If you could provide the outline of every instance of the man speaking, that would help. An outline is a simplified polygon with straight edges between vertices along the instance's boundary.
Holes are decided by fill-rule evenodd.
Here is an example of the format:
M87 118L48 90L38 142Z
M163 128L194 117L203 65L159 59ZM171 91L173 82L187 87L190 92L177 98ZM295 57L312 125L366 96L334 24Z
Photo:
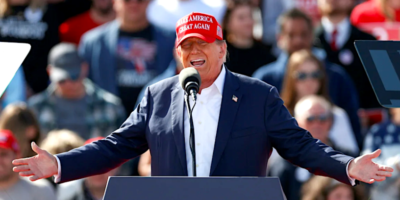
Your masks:
M380 150L354 159L334 150L314 138L305 130L300 128L284 106L275 88L258 80L230 72L223 65L227 51L227 46L223 38L221 27L213 16L200 13L191 13L178 21L176 28L177 37L176 49L184 68L195 68L201 76L201 83L197 97L196 106L193 111L194 141L190 138L190 126L189 115L185 106L185 93L177 76L161 81L149 87L142 101L120 128L106 138L68 152L54 156L43 150L33 143L32 148L39 155L29 158L13 160L14 170L22 176L28 176L32 181L52 176L56 176L56 182L60 183L98 174L104 173L141 154L150 148L151 156L151 176L193 176L193 172L197 171L197 176L265 176L267 163L273 147L277 149L281 156L294 164L307 169L314 174L332 177L344 183L354 185L356 179L370 184L375 181L381 181L390 176L394 169L374 163L371 159L378 157ZM195 146L196 157L196 165L193 167L191 146ZM191 99L191 106L195 102Z

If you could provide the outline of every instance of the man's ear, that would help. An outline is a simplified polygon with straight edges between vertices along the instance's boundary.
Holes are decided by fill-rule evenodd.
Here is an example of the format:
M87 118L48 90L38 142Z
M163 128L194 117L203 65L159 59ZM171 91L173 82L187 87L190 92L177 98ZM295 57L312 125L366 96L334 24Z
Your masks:
M219 44L220 49L219 56L220 59L224 59L224 62L226 62L225 58L226 60L227 50L227 46L226 42L223 42L220 46Z

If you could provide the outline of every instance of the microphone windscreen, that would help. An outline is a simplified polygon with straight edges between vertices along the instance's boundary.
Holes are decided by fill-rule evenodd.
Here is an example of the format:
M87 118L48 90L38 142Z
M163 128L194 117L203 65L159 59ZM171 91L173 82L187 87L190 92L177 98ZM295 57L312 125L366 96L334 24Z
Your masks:
M186 84L191 81L198 83L199 88L201 84L201 80L200 75L197 70L193 67L189 67L182 70L179 75L179 81L183 89L186 90Z

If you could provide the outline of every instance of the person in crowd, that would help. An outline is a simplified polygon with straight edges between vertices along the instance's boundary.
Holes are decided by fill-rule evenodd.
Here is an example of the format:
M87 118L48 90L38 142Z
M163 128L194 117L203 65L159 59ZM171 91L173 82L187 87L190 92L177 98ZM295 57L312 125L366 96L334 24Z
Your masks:
M60 129L58 130L54 130L50 131L47 135L39 144L41 148L49 152L56 154L66 152L75 148L77 148L85 144L85 140L81 138L78 134L70 130L64 129ZM53 186L57 191L57 196L61 195L60 194L60 185L55 184L52 178L48 178L45 180L48 180Z
M3 130L3 129L10 130L16 138L19 144L21 157L28 157L36 155L31 148L31 142L39 143L41 140L41 134L39 124L33 112L29 109L25 103L20 102L18 103L14 103L7 106L2 112L0 116L0 129Z
M331 62L343 67L343 68L352 79L357 90L359 98L359 102L360 108L376 108L381 107L373 90L354 45L354 40L376 40L373 36L360 30L351 24L349 17L351 11L355 4L355 0L319 0L318 5L322 15L321 26L317 28L316 35L317 39L316 46L324 49L327 54L327 59Z
M302 190L301 200L362 200L366 199L362 192L364 188L360 186L354 187L349 186L341 183L333 179L327 177L319 176L313 176L308 182L303 185Z
M286 72L285 74L281 97L284 102L284 104L291 114L295 116L295 105L300 99L308 95L320 95L329 101L330 99L327 84L327 77L323 65L310 51L305 50L301 50L292 54L289 59ZM330 129L329 138L336 143L339 148L354 156L358 155L359 149L347 114L344 110L337 106L333 105L331 110L333 115L333 123Z
M299 100L295 107L295 117L300 127L301 127L309 131L313 137L330 146L334 149L342 152L346 152L346 149L341 149L338 145L345 139L343 138L339 141L330 139L333 124L336 119L334 119L333 108L330 102L321 96L310 95L304 97ZM269 167L269 174L272 176L279 176L283 190L288 200L296 200L300 199L302 185L313 175L305 169L296 166L292 164L280 157L278 157Z
M225 0L167 0L169 1L161 0L153 0L149 5L147 12L147 17L150 23L163 28L171 31L175 31L175 26L177 21L182 17L193 12L199 12L209 14L215 16L219 23L222 23L223 16L226 8Z
M59 22L58 18L58 14L55 9L47 5L47 0L0 0L0 41L7 42L15 42L28 43L31 45L31 49L28 55L22 64L25 78L31 92L32 93L37 93L43 91L48 85L49 78L46 71L47 63L47 57L50 50L53 46L59 42L58 31Z
M39 121L42 131L46 134L50 131L56 129L68 129L77 132L82 138L87 139L98 136L104 136L117 129L124 120L126 116L122 105L118 97L100 88L87 79L86 79L88 68L87 64L79 57L77 49L75 45L70 43L60 43L51 50L49 57L49 73L52 84L46 90L32 97L28 100L28 104L35 112Z
M364 147L362 154L367 154L375 149L382 148L382 154L374 160L380 161L394 167L395 170L392 177L388 178L384 184L373 184L371 190L371 199L374 200L384 199L387 200L398 200L400 197L399 186L400 188L400 108L389 108L390 114L390 118L378 124L373 125L367 134Z
M275 57L270 53L270 49L262 43L255 40L253 36L253 30L254 22L252 14L252 4L247 0L236 0L229 4L223 20L222 28L223 28L228 47L229 57L225 64L230 71L250 76L260 67L271 62L275 61Z
M112 0L92 0L92 4L91 9L83 13L73 17L61 24L59 28L60 38L62 42L66 42L73 43L79 45L80 40L83 34L88 31L101 25L105 23L115 19L115 13L112 4Z
M75 148L77 148L85 144L85 140L82 138L76 133L70 130L64 129L61 129L57 130L51 130L43 141L39 143L39 146L50 153L55 154L66 152Z
M12 160L16 159L21 157L21 152L17 140L14 136L12 132L8 130L0 130L0 184L0 200L38 200L36 199L45 200L55 200L56 198L55 192L51 186L50 183L44 182L46 184L38 184L33 183L27 179L19 176L19 175L13 172Z
M313 27L312 20L303 12L298 9L292 9L281 15L279 22L280 29L278 39L279 46L283 51L275 62L271 63L260 68L252 76L276 87L279 91L281 90L287 63L290 55L296 51L304 49L309 50L322 61L327 74L328 82L329 95L333 103L346 111L349 117L353 131L356 137L358 146L361 150L363 140L361 133L360 121L357 113L359 106L358 96L353 82L346 72L339 66L328 61L324 50L317 48L312 48L313 40Z
M366 23L385 22L400 22L400 0L368 0L358 5L353 9L351 14L350 19L353 25L358 26L362 25Z
M137 99L136 102L135 107L137 107L137 106L141 101L146 92L146 90L149 86L167 78L174 77L172 76L178 75L183 68L183 66L174 48L173 51L174 58L171 62L169 66L164 72L153 79L145 86L143 88L139 94Z
M284 13L293 8L297 8L310 15L310 17L315 25L319 24L320 18L320 14L318 11L317 0L261 0L261 5L260 5L262 13L263 23L263 32L262 41L266 44L272 47L272 51L274 55L279 55L281 51L277 46L276 40L277 38L277 33L279 33L278 26L279 26L278 21L280 15Z
M113 5L116 12L116 20L103 25L92 30L83 35L79 50L81 55L89 65L89 78L96 84L102 88L120 97L124 106L126 113L131 113L133 109L140 91L146 84L158 75L165 71L173 58L171 50L174 46L175 38L175 34L150 23L146 16L146 10L150 0L133 0L129 1L121 0L115 0Z
M113 176L117 175L119 167L100 175L86 177L88 178L78 180L63 184L59 185L57 196L57 200L95 200L102 199L106 188L109 176ZM92 138L86 141L83 145L89 144L89 143L105 138L103 137L95 137L97 138ZM53 143L57 142L57 140L52 140ZM75 133L74 137L78 137Z

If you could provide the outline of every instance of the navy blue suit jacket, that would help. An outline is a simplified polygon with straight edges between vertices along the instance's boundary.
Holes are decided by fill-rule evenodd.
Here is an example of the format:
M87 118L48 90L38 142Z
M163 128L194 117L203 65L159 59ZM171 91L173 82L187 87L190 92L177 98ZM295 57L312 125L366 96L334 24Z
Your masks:
M305 130L299 127L297 123L284 106L275 87L256 79L241 75L235 74L227 70L212 162L210 176L266 176L266 166L273 147L277 149L281 156L294 164L305 168L313 173L332 177L346 184L350 184L346 171L346 165L352 158L334 150L314 138ZM149 87L142 101L120 128L104 139L62 154L57 154L61 164L61 182L68 181L106 172L141 154L150 148L152 176L188 176L184 136L184 93L178 81L178 75L157 83ZM238 98L237 102L232 100L233 94Z

